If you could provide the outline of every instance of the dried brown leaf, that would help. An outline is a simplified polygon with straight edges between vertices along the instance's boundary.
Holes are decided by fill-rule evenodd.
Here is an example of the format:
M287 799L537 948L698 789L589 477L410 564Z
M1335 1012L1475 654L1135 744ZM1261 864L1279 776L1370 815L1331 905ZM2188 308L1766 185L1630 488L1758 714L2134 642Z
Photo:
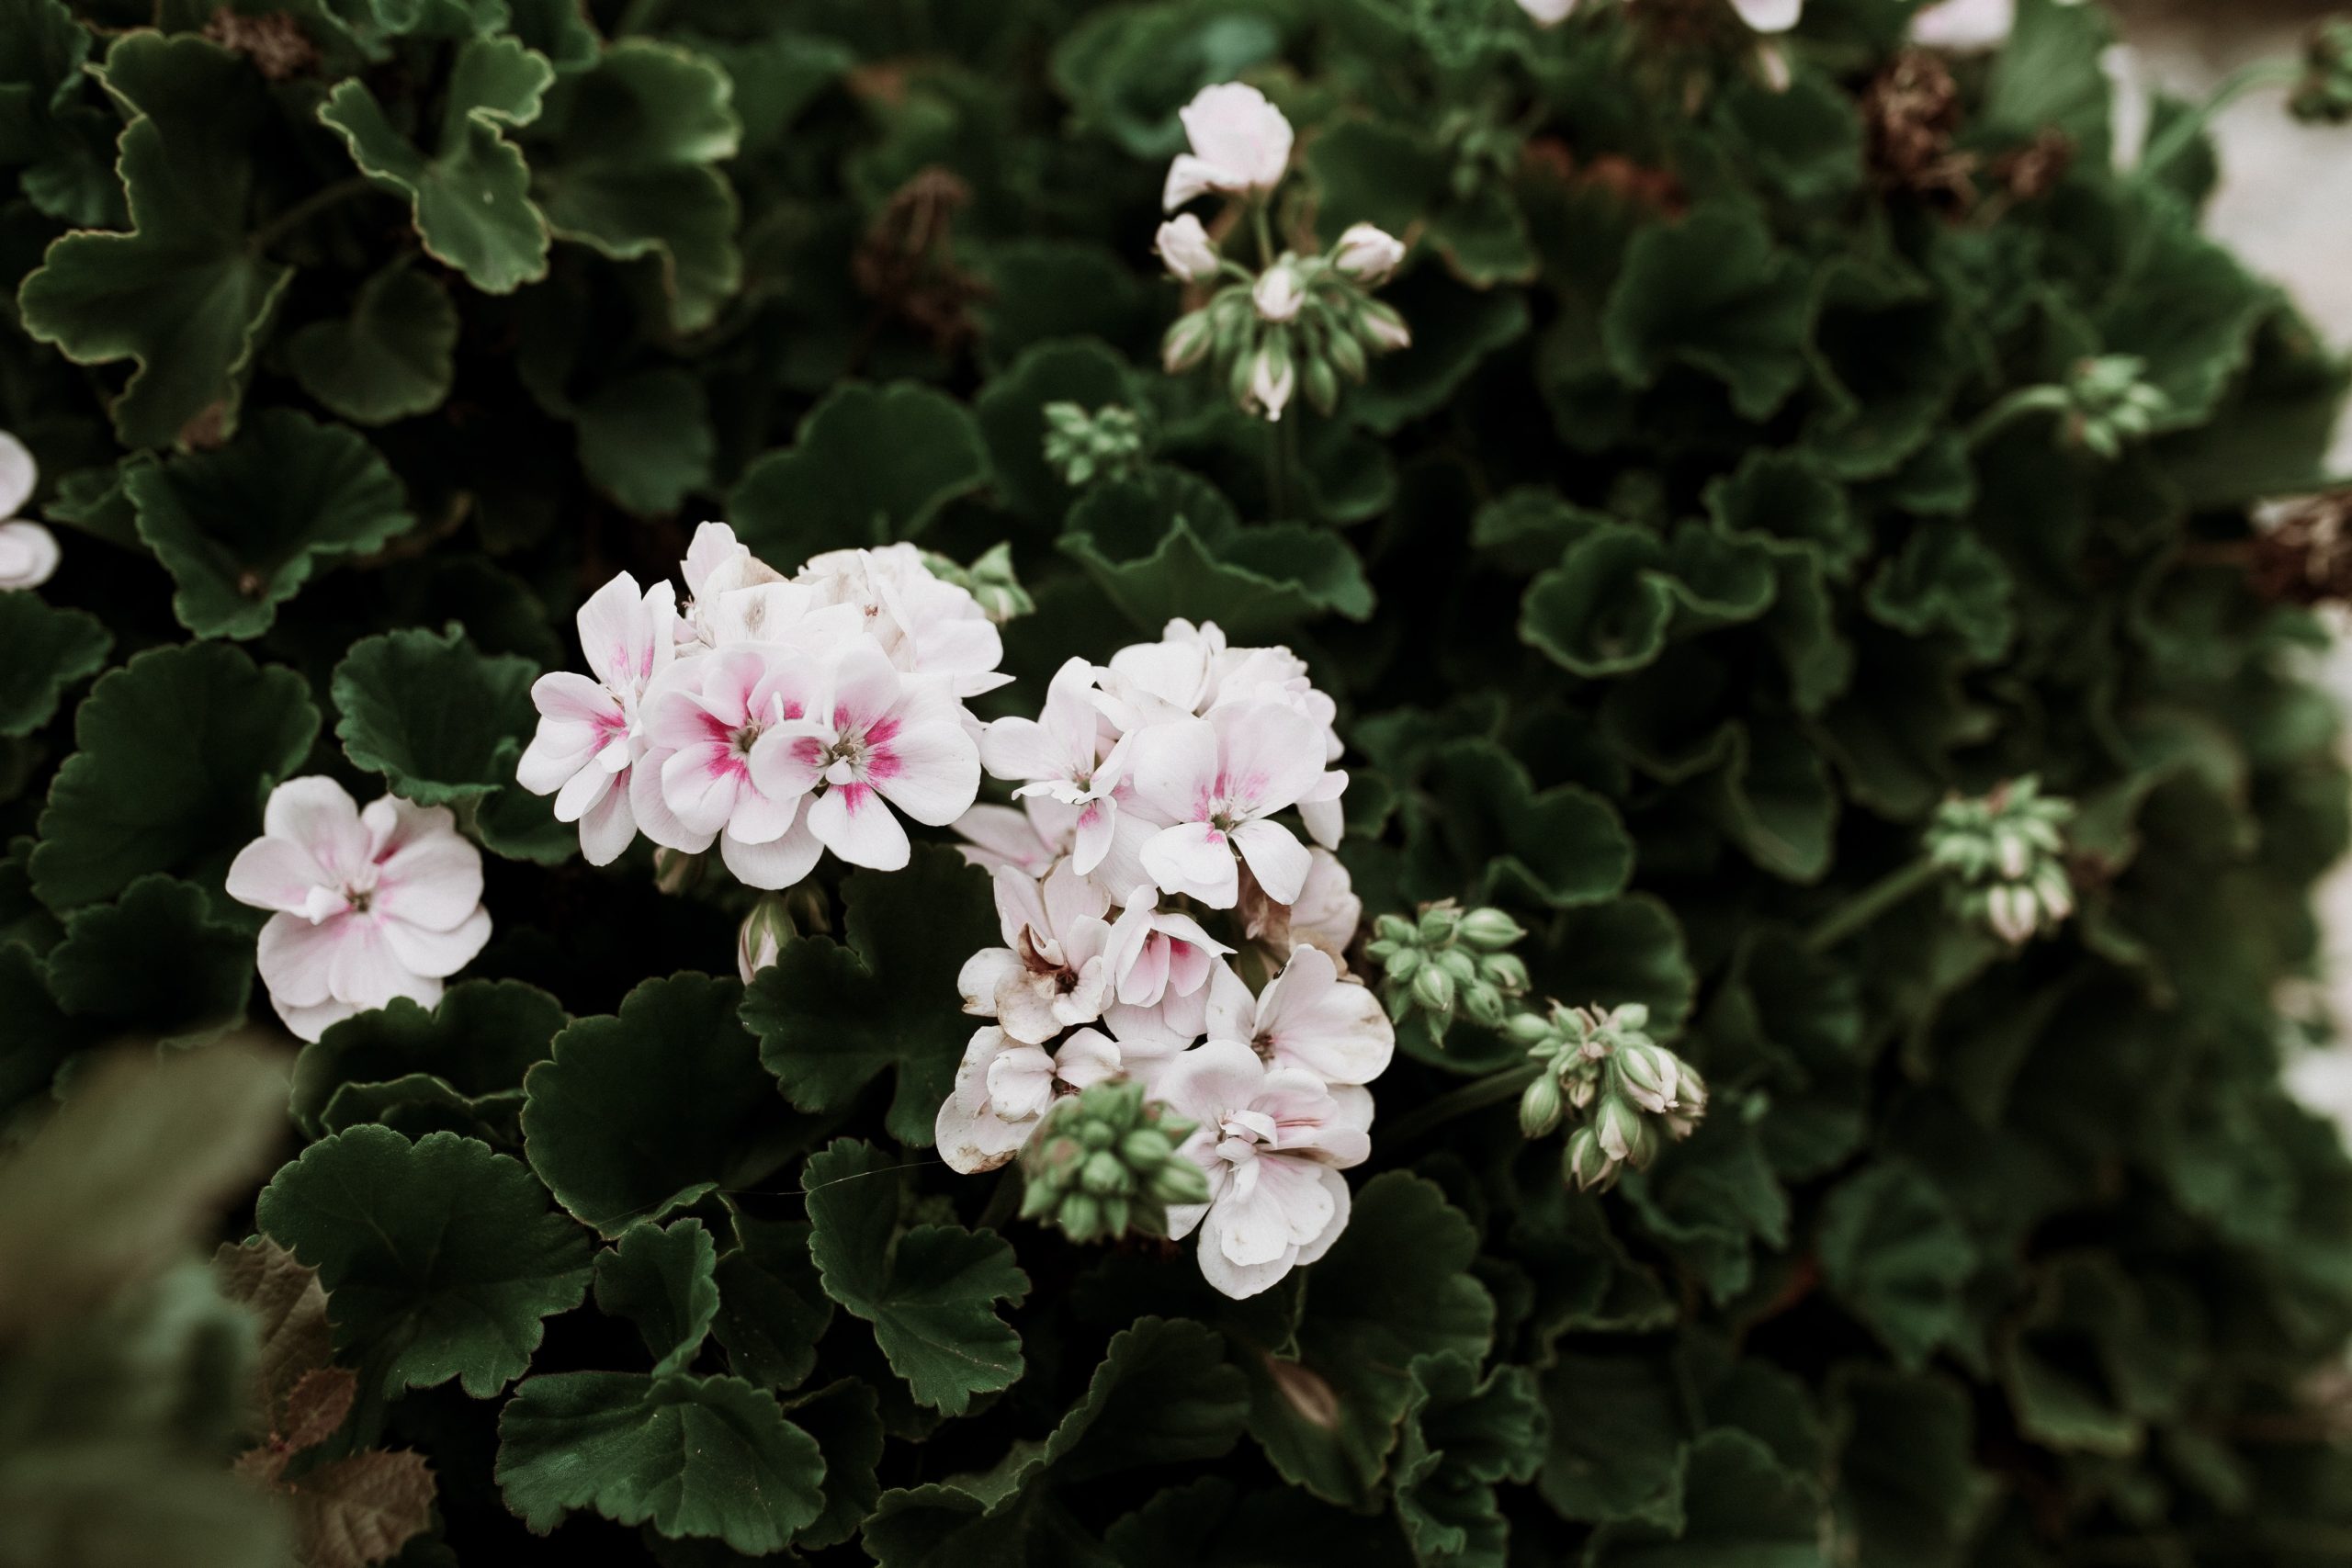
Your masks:
M370 1450L316 1467L288 1489L294 1502L300 1535L299 1555L305 1568L362 1568L389 1560L430 1526L435 1483L425 1457L412 1450Z

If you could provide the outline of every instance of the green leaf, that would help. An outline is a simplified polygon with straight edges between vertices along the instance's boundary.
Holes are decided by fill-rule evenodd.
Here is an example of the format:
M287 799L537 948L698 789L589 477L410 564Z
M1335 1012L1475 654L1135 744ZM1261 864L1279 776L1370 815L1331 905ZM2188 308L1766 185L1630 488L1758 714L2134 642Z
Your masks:
M335 732L353 765L385 776L390 791L423 805L453 805L514 789L514 763L537 722L529 690L538 671L530 660L512 655L484 656L455 625L440 635L418 627L360 639L334 669L331 689L339 717Z
M272 107L242 60L197 36L136 32L119 39L96 73L130 118L120 139L119 169L129 197L132 227L129 233L75 232L58 241L22 288L18 299L27 332L83 365L132 360L135 369L111 409L116 431L126 446L153 447L178 444L187 427L209 420L222 434L231 433L254 349L293 271L248 245L245 228L254 164L248 143Z
M1348 1226L1328 1254L1304 1273L1304 1310L1296 1321L1294 1354L1260 1353L1243 1359L1251 1382L1250 1431L1284 1478L1329 1501L1360 1505L1374 1495L1412 1395L1411 1362L1418 1356L1453 1353L1476 1364L1492 1346L1495 1318L1494 1298L1468 1270L1477 1249L1477 1233L1435 1183L1405 1172L1387 1172L1368 1182L1355 1196Z
M112 897L143 874L163 871L217 887L231 857L259 833L262 802L269 788L297 769L309 753L320 724L302 679L288 669L258 669L244 653L223 644L196 644L152 649L99 679L75 715L76 753L63 762L51 786L30 863L35 891L57 910Z
M617 1234L635 1220L656 1220L709 1191L749 1187L776 1169L794 1140L796 1125L778 1100L775 1082L761 1064L761 1050L736 1017L742 988L733 980L682 973L642 982L624 998L617 1016L578 1019L555 1038L551 1060L536 1065L527 1075L523 1123L530 1162L569 1212L608 1235Z
M1984 127L2023 140L2053 129L2064 132L2090 166L2102 166L2111 159L2111 84L2100 62L2114 32L2108 16L2096 8L2085 10L2058 0L2019 0L2007 45L1995 56L1979 116Z
M720 1303L713 1327L737 1374L782 1392L797 1388L815 1368L818 1341L832 1319L835 1305L824 1292L809 1247L810 1225L804 1222L761 1221L737 1212L732 1220L738 1245L718 1258L715 1269Z
M64 939L47 957L51 988L63 1012L109 1031L181 1045L198 1043L243 1021L253 973L251 934L245 928L212 919L210 903L202 888L161 874L138 878L113 904L86 906L66 917Z
M321 1118L339 1089L427 1075L447 1086L469 1106L479 1110L488 1097L519 1091L529 1066L549 1055L552 1039L569 1020L559 1002L544 991L517 981L465 980L451 986L432 1010L403 997L332 1025L313 1043L304 1045L294 1066L290 1109L298 1123L314 1137L324 1130Z
M1998 1493L1996 1483L1975 1466L1974 1415L1968 1390L1947 1379L1907 1376L1860 1364L1841 1369L1833 1382L1844 1429L1836 1497L1841 1559L1869 1564L1873 1568L1958 1568L1965 1562L1978 1520Z
M1598 678L1639 669L1655 660L1669 637L1757 618L1770 605L1778 579L1769 547L1692 523L1682 525L1668 540L1644 529L1611 524L1590 530L1568 547L1559 565L1533 580L1521 604L1520 637L1576 674Z
M1534 1476L1544 1459L1546 1424L1532 1374L1525 1367L1498 1367L1481 1382L1475 1362L1450 1354L1418 1358L1412 1364L1413 1393L1404 1414L1394 1476L1396 1514L1421 1568L1505 1568L1510 1529L1495 1493L1498 1482L1525 1483Z
M572 1510L587 1509L623 1525L650 1524L664 1536L719 1540L737 1551L757 1556L781 1551L797 1530L820 1517L824 1461L815 1439L787 1421L773 1395L738 1379L582 1371L526 1379L500 1415L496 1479L507 1505L535 1533L547 1534Z
M663 1377L689 1367L718 1314L720 1296L715 1275L717 1246L700 1220L686 1217L665 1227L641 1221L623 1231L616 1246L598 1254L594 1266L594 1298L598 1312L632 1322L656 1361L655 1377Z
M1761 536L1815 547L1826 570L1842 580L1871 547L1870 529L1850 509L1844 490L1824 473L1814 460L1799 451L1758 447L1750 451L1736 472L1710 482L1705 492L1706 508L1721 528L1729 533Z
M2015 589L2010 574L1996 553L1975 533L1957 522L1939 520L1921 524L1906 536L1902 553L1883 566L1864 596L1869 611L1882 622L1917 637L1940 630L1956 635L1974 663L1989 663L1998 659L2016 633Z
M564 77L548 99L546 115L532 129L535 192L558 238L582 243L616 261L655 260L673 329L684 333L707 327L741 287L742 265L733 237L741 216L733 187L715 165L735 157L742 130L729 101L732 84L718 63L677 46L643 38L623 38L607 47L592 70Z
M1939 1348L1962 1337L1967 1309L1962 1292L1978 1266L1977 1251L1967 1232L1939 1190L1908 1164L1890 1160L1871 1166L1842 1183L1822 1205L1818 1247L1823 1280L1829 1289L1880 1337L1904 1369L1917 1371Z
M2052 1449L2117 1456L2134 1454L2144 1440L2147 1422L2174 1409L2187 1371L2178 1317L2160 1325L2141 1289L2111 1254L2074 1254L2052 1258L2037 1270L2033 1293L2023 1318L2011 1326L1999 1348L1999 1371L2019 1427L2027 1436Z
M1602 316L1601 333L1611 365L1622 378L1637 388L1653 386L1671 363L1686 364L1725 383L1737 412L1748 419L1766 419L1798 388L1806 374L1804 349L1811 321L1813 290L1807 268L1799 258L1778 248L1759 217L1743 205L1702 206L1679 222L1645 229L1635 235Z
M898 1184L884 1179L897 1164L873 1145L843 1138L808 1159L803 1183L812 1231L809 1247L828 1294L854 1315L874 1325L876 1341L918 1402L952 1416L964 1414L973 1395L1010 1387L1023 1368L1019 1335L998 1316L992 1304L1000 1299L1017 1305L1031 1288L1007 1245L993 1234L944 1224L919 1224L898 1235Z
M1171 616L1214 620L1234 638L1270 638L1326 613L1362 622L1371 615L1374 599L1361 561L1340 536L1296 522L1244 527L1216 487L1183 470L1155 465L1137 477L1096 485L1072 509L1059 544L1138 628L1156 633Z
M10 651L0 662L0 737L23 737L43 728L56 714L66 690L102 668L115 639L96 617L82 610L51 606L34 592L0 592L0 644Z
M320 423L289 409L261 411L227 447L130 468L122 480L136 514L138 532L178 585L173 606L179 622L200 637L254 637L270 628L281 604L293 598L323 560L376 550L415 524L398 479L366 439L341 426Z
M1499 744L1485 739L1450 742L1433 754L1420 787L1408 795L1404 808L1417 878L1438 895L1468 886L1475 899L1529 897L1557 909L1608 901L1623 890L1634 863L1634 845L1615 808L1602 796L1572 783L1537 791L1522 764Z
M547 274L549 236L546 220L529 199L529 172L522 152L501 133L537 119L555 71L546 59L511 37L469 39L459 50L447 87L434 152L424 153L394 123L360 78L345 79L329 93L317 110L319 120L342 137L358 168L376 185L406 198L426 254L459 270L476 288L492 294L505 294Z
M1587 1545L1587 1568L1702 1568L1737 1562L1743 1568L1829 1568L1824 1542L1824 1503L1812 1480L1780 1464L1762 1443L1742 1432L1722 1428L1702 1435L1684 1450L1673 1488L1657 1517L1603 1524Z
M881 1489L876 1472L885 1452L885 1433L875 1387L855 1378L844 1378L793 1404L788 1411L795 1423L815 1438L824 1457L824 1510L815 1520L802 1527L796 1538L797 1547L812 1551L851 1540L873 1509Z
M377 426L433 412L447 399L453 383L460 322L458 310L438 280L398 263L360 284L348 316L315 321L291 334L283 347L288 367L305 391L334 413L358 423Z
M683 369L662 368L623 377L600 386L573 409L581 466L627 509L648 516L676 511L688 494L708 484L716 445L702 380Z
M1410 348L1381 356L1372 367L1367 383L1346 393L1341 409L1377 433L1386 435L1442 408L1458 396L1487 359L1525 335L1532 317L1524 292L1517 289L1476 289L1454 281L1439 269L1423 267L1386 287L1381 297L1407 319L1415 339Z
M475 1398L489 1398L525 1371L543 1335L542 1319L577 1306L588 1288L591 1268L586 1235L548 1206L547 1193L526 1167L473 1140L436 1132L414 1143L386 1128L361 1125L318 1141L272 1179L256 1202L259 1229L315 1269L329 1293L339 1354L362 1358L386 1394L457 1381Z
M760 1038L760 1058L797 1109L815 1116L845 1111L870 1082L888 1072L896 1084L885 1122L893 1138L913 1147L932 1145L937 1110L950 1089L970 1031L956 1006L956 975L968 955L1000 940L989 876L944 846L917 845L909 867L895 873L853 872L842 885L844 944L824 936L800 936L786 943L775 963L756 974L742 1005L743 1022Z
M1705 1122L1688 1139L1671 1143L1649 1169L1630 1173L1623 1188L1645 1231L1679 1259L1718 1304L1726 1303L1750 1286L1758 1245L1776 1252L1787 1247L1791 1221L1790 1199L1772 1171L1755 1123L1718 1118Z
M974 414L989 447L998 487L1009 503L1034 519L1057 523L1080 492L1066 485L1045 460L1046 405L1058 401L1073 402L1091 412L1111 404L1134 409L1139 400L1125 360L1091 338L1046 342L1027 347L1006 370L990 378L974 401Z
M989 456L978 424L964 405L930 388L905 382L879 389L852 382L836 388L801 422L794 446L753 460L728 499L728 513L743 542L763 558L789 562L831 548L875 546L919 536L944 504L982 486L989 478Z
M1541 1375L1541 1390L1552 1433L1536 1482L1544 1500L1566 1519L1595 1523L1666 1516L1689 1423L1673 1369L1665 1355L1636 1342L1589 1351L1563 1351Z

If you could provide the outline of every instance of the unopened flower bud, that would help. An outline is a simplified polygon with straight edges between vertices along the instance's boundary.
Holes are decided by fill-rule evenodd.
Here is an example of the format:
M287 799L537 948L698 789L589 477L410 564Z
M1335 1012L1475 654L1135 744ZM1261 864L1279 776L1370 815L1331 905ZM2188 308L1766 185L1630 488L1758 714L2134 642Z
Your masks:
M1057 1225L1078 1242L1116 1236L1134 1229L1164 1235L1166 1205L1206 1201L1206 1179L1200 1168L1179 1152L1179 1143L1193 1127L1147 1099L1140 1084L1115 1079L1097 1084L1054 1102L1020 1156L1026 1183L1022 1213Z
M1615 1160L1627 1162L1640 1146L1644 1127L1636 1107L1629 1100L1615 1095L1608 1095L1600 1099L1593 1125L1602 1148Z
M1423 944L1433 947L1444 945L1453 941L1458 934L1462 921L1462 911L1449 901L1432 905L1421 912L1417 924L1418 938Z
M700 882L704 870L704 855L658 846L654 853L655 885L661 892L673 896L687 893Z
M1155 239L1155 249L1173 276L1187 282L1203 282L1216 276L1221 268L1222 255L1197 217L1188 212L1160 225Z
M1286 323L1295 319L1305 299L1305 293L1298 269L1294 260L1285 254L1261 275L1252 289L1252 301L1259 318L1269 322Z
M1526 937L1526 930L1502 909L1484 906L1462 916L1459 928L1460 939L1472 947L1489 953L1501 952Z
M1295 368L1286 338L1276 334L1245 361L1248 376L1243 405L1272 422L1278 422L1290 401L1296 387Z
M771 893L761 897L740 927L737 953L740 978L748 986L758 972L775 963L783 945L798 935L784 897Z
M968 567L960 566L950 558L926 550L922 558L933 576L968 592L990 622L1001 626L1023 615L1033 613L1035 605L1016 577L1009 542L1000 542L974 560ZM1053 445L1049 436L1047 453L1049 463L1053 458ZM1075 409L1075 405L1063 404L1051 406Z
M1303 361L1300 380L1308 402L1319 412L1328 414L1336 409L1340 393L1338 378L1329 359L1310 355Z
M1468 987L1478 980L1477 959L1471 954L1458 949L1449 948L1430 955L1429 962L1432 966L1443 970L1458 987Z
M1508 1001L1498 988L1483 980L1475 980L1460 988L1459 996L1463 1010L1476 1024L1487 1029L1499 1028L1509 1015Z
M1582 1190L1605 1190L1614 1182L1619 1167L1603 1147L1593 1129L1589 1126L1579 1128L1567 1139L1563 1155L1564 1178Z
M1182 317L1170 327L1163 340L1162 355L1164 368L1171 374L1182 373L1199 364L1208 352L1213 341L1213 326L1209 312L1196 310Z
M1548 1135L1560 1122L1564 1109L1564 1101L1557 1080L1547 1071L1531 1082L1523 1091L1520 1104L1520 1123L1523 1135L1532 1139Z
M1671 1054L1645 1041L1631 1041L1622 1044L1611 1058L1623 1089L1638 1106L1654 1114L1663 1114L1676 1106L1679 1076L1679 1061Z
M1428 964L1419 969L1412 978L1413 997L1424 1010L1442 1018L1451 1017L1455 1003L1455 984L1453 976L1435 964Z
M1409 347L1411 341L1410 332L1402 317L1391 308L1378 301L1367 301L1358 325L1359 336L1375 352L1392 352Z
M1389 979L1398 984L1408 983L1420 971L1427 960L1427 953L1419 947L1406 947L1396 952L1385 961L1385 970Z
M1331 254L1332 264L1340 272L1372 288L1387 281L1404 258L1407 250L1401 242L1372 224L1360 221L1343 231Z
M1522 996L1530 987L1530 977L1524 963L1513 953L1489 953L1479 959L1478 967L1482 977L1510 997Z
M1524 1046L1532 1047L1546 1043L1554 1032L1552 1023L1545 1016L1533 1012L1521 1012L1513 1016L1506 1022L1505 1031L1511 1039Z
M1375 934L1379 941L1398 943L1408 943L1416 940L1418 929L1414 922L1396 914L1382 914L1375 919Z

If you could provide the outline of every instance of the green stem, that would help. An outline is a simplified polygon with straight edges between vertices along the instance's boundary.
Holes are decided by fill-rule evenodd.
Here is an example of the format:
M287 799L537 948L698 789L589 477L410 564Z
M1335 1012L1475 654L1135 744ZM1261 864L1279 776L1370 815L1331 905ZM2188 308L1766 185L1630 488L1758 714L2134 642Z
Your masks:
M1531 1060L1516 1066L1491 1073L1442 1094L1382 1127L1381 1137L1384 1144L1411 1139L1455 1118L1517 1097L1543 1071L1543 1065Z
M2177 118L2143 149L2136 172L2143 178L2153 178L2175 157L2190 146L2218 114L2245 95L2266 86L2292 85L2301 78L2304 66L2297 60L2265 60L2253 62L2223 79L2201 105Z
M1290 513L1300 462L1298 423L1306 415L1301 400L1295 398L1283 419L1273 422L1269 436L1268 459L1268 521L1281 521Z
M1980 446L1999 430L2021 417L2040 411L2063 412L2070 406L2070 400L2064 389L2054 385L2040 385L2021 389L2009 394L1984 411L1966 430L1966 445L1972 449Z
M630 0L615 27L613 35L615 39L624 38L647 31L659 20L661 14L666 7L668 0Z
M319 189L276 215L247 236L249 250L260 254L320 212L360 194L375 189L373 182L364 175L355 175Z
M998 1184L972 1228L982 1230L1000 1230L1014 1213L1023 1188L1023 1179L1017 1161L1003 1168Z
M1805 947L1815 953L1824 953L1939 880L1943 871L1930 858L1923 857L1893 872L1867 888L1815 925L1805 936Z
M1252 203L1252 221L1261 268L1272 266L1277 255L1274 246L1270 214L1272 200L1270 197Z

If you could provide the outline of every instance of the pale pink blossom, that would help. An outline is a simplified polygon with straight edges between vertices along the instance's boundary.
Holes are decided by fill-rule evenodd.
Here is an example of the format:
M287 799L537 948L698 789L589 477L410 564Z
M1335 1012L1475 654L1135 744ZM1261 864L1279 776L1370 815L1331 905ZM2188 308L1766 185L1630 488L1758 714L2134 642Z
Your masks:
M869 640L846 647L825 672L827 684L817 700L766 729L749 749L750 770L756 787L773 799L812 795L803 822L817 842L848 863L880 870L900 870L911 858L909 838L892 807L920 823L942 827L956 820L975 803L980 773L978 747L966 729L947 677L904 674Z
M1238 1300L1271 1287L1293 1268L1322 1257L1344 1227L1350 1209L1350 1191L1340 1171L1368 1158L1372 1100L1362 1087L1329 1087L1309 1071L1267 1064L1243 1042L1213 1039L1178 1057L1159 1074L1155 1094L1177 1115L1196 1124L1179 1152L1203 1168L1211 1189L1207 1203L1170 1207L1169 1234L1178 1239L1199 1229L1198 1261L1209 1284Z
M1255 87L1231 83L1204 87L1179 114L1192 150L1176 157L1170 168L1163 195L1165 209L1170 211L1211 190L1238 195L1263 195L1279 184L1287 168L1294 140L1293 129L1281 112Z
M1227 652L1227 638L1214 621L1195 625L1178 617L1168 622L1159 642L1132 644L1114 652L1108 665L1096 671L1097 704L1121 732L1132 731L1172 718L1201 716L1216 696L1216 673L1218 660Z
M1540 26L1549 27L1557 25L1576 11L1580 0L1517 0L1521 9Z
M1099 1020L1113 997L1113 976L1105 955L1111 934L1109 898L1065 860L1040 882L1010 866L994 874L994 892L1004 945L981 949L964 963L957 980L966 1013L993 1018L1013 1041L1042 1044L1069 1028Z
M1337 959L1342 958L1363 924L1363 901L1353 893L1350 874L1337 856L1320 846L1310 849L1310 867L1298 898L1289 907L1288 937L1294 950L1299 945L1317 947Z
M1218 276L1223 262L1219 251L1198 218L1187 212L1159 225L1155 239L1155 249L1171 275L1183 282L1205 282Z
M535 682L531 695L540 716L536 735L517 764L517 782L536 795L555 795L554 814L560 821L578 822L583 856L593 864L608 864L631 843L638 830L630 802L631 771L645 748L639 708L646 688L674 659L674 591L666 581L641 592L633 578L624 571L583 603L575 618L582 648L594 680L571 671L550 672Z
M1148 883L1130 890L1125 908L1109 930L1105 956L1119 1002L1147 1009L1159 1008L1168 998L1189 998L1202 993L1223 966L1219 961L1234 949L1214 938L1189 914L1159 908L1156 890Z
M1125 745L1093 700L1094 669L1086 660L1073 657L1055 674L1038 720L1009 716L987 725L979 745L984 770L998 779L1022 782L1015 797L1043 795L1075 809L1074 862L1080 874L1092 874L1111 848L1118 814L1115 792L1125 763Z
M273 791L265 809L264 836L241 850L226 877L227 893L244 904L274 911L259 935L257 964L275 1009L289 1031L313 1042L333 1023L403 996L430 1008L442 995L445 980L477 955L488 939L492 920L481 903L483 883L480 851L458 833L451 812L386 795L361 810L340 784L323 776L288 779Z
M800 811L805 787L771 792L752 774L752 750L769 731L798 721L822 698L827 671L817 656L783 645L747 644L727 647L673 665L649 689L643 706L648 751L635 771L631 806L646 836L672 849L698 853L717 841L728 868L746 885L769 890L788 886L808 874L822 851Z
M0 430L0 592L37 588L52 575L62 558L59 547L51 533L39 523L20 519L17 515L29 500L38 483L38 467L28 449L13 434Z
M900 672L947 676L955 696L967 699L1007 683L1013 678L998 671L1003 650L999 628L970 592L932 575L916 546L903 542L877 548L835 550L812 557L794 578L794 583L813 591L817 605L846 605L856 611L867 634Z
M783 575L758 559L726 523L706 521L697 527L681 566L689 598L674 626L674 634L678 641L707 648L718 646L724 638L718 608L726 595L738 590L783 581Z
M1072 852L1076 810L1046 797L1030 795L1014 806L976 804L950 826L964 842L957 846L967 862L992 872L1001 866L1014 866L1035 878L1042 878L1057 861Z
M935 1141L943 1160L960 1174L977 1174L999 1168L1013 1158L1057 1098L1119 1075L1121 1048L1110 1037L1094 1029L1080 1029L1052 1049L1011 1040L1000 1027L988 1026L975 1032L959 1064L953 1089L935 1117Z
M1804 0L1731 0L1734 8L1751 29L1760 33L1781 33L1794 28L1801 19Z
M1915 14L1910 25L1910 39L1919 45L1959 51L1970 51L1995 48L2007 39L2015 26L2017 0L1942 0Z
M1240 977L1228 969L1218 975L1210 991L1205 1027L1211 1038L1243 1041L1273 1066L1301 1068L1331 1084L1364 1084L1380 1076L1390 1063L1395 1044L1395 1031L1376 994L1359 981L1342 977L1333 958L1315 946L1295 946L1285 968L1254 997Z
M1407 254L1404 243L1370 222L1357 222L1342 232L1331 254L1332 265L1340 272L1368 287L1376 288L1392 277Z
M1321 738L1310 721L1277 703L1253 702L1217 708L1204 719L1181 719L1152 727L1135 737L1129 774L1140 807L1170 825L1145 842L1142 852L1143 867L1163 891L1194 896L1213 908L1231 908L1238 899L1238 852L1270 898L1287 905L1298 897L1310 864L1308 852L1289 829L1270 819L1273 814L1298 803L1323 777Z

